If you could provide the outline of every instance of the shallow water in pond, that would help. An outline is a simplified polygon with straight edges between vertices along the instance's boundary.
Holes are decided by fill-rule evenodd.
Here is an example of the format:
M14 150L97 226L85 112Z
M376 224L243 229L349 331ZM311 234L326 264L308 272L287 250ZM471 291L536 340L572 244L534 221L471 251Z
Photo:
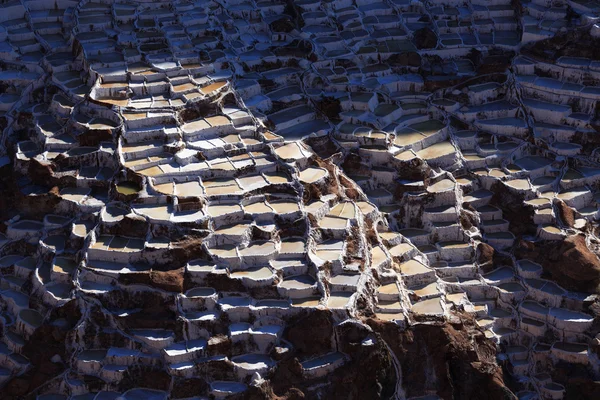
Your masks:
M119 193L124 195L128 195L137 194L140 190L139 186L135 183L130 181L126 181L120 183L116 185L116 188Z

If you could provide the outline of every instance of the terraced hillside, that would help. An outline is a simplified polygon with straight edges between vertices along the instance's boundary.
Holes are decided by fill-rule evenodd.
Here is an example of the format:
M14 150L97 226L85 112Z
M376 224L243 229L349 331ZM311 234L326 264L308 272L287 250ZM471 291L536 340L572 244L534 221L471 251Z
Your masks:
M79 400L216 399L600 399L600 22L600 2L585 0L266 0L82 0L12 0L0 6L0 399Z

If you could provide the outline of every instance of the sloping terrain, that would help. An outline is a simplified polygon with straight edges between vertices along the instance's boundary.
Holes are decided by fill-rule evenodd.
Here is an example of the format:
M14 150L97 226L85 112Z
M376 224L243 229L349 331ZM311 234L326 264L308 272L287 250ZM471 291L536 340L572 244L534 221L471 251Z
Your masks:
M0 4L0 399L411 399L599 399L600 390L600 193L599 124L600 114L599 3L594 1L498 0L446 1L368 0L215 0L139 1L15 0Z

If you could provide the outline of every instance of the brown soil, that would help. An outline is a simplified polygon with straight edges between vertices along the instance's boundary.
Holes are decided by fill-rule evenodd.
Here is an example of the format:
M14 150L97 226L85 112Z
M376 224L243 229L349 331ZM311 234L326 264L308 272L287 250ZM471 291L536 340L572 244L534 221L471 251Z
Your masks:
M184 268L178 268L180 269L169 271L151 271L147 273L134 273L121 274L119 277L119 282L125 284L143 284L167 291L180 293L183 292L184 284Z
M270 378L270 382L248 392L244 399L293 399L310 398L333 399L370 399L393 398L396 384L396 375L386 342L400 362L407 397L436 393L443 399L517 399L504 383L502 370L495 362L496 346L484 336L472 317L461 314L454 316L455 323L441 322L414 325L405 331L393 323L371 318L364 321L374 332L358 323L347 323L333 327L331 313L326 310L316 310L290 322L285 338L293 343L292 354L280 361ZM325 383L315 390L318 382L304 379L299 360L330 352L330 339L335 330L339 349L350 357L349 361L321 382ZM368 336L374 341L372 346L362 345Z
M191 398L195 396L199 393L203 393L208 389L208 385L204 379L200 378L192 378L188 379L182 378L175 378L171 394L172 398Z
M421 67L421 56L416 52L404 52L402 53L394 54L385 61L392 66L403 67L401 66L417 67Z
M105 231L104 233L117 235L121 236L132 237L138 237L145 238L147 233L149 224L144 217L137 215L130 215L125 216L118 224L113 227L106 227Z
M90 146L97 147L101 142L106 141L110 142L114 139L111 131L107 129L95 129L93 130L88 130L82 134L76 137L78 141L81 146Z
M326 353L331 350L331 339L333 332L333 322L330 311L320 310L316 310L301 318L287 329L284 336L293 346L299 356L309 356ZM310 326L310 334L307 334L306 328Z
M68 361L69 357L65 344L69 342L69 332L81 317L77 303L74 299L61 307L53 310L46 323L36 330L26 343L23 350L23 355L28 358L32 366L26 373L11 380L0 392L0 399L22 399L29 395L36 389L60 374L65 370L65 365L61 362L56 363L51 360L56 354L64 361ZM64 318L68 323L64 330L52 323L60 318Z
M414 325L404 332L394 323L373 319L366 320L367 324L382 336L401 363L404 386L407 397L427 395L430 390L445 399L517 399L505 385L501 369L495 362L496 349L494 344L486 338L473 319L461 314L459 323L431 323Z
M482 271L485 273L489 272L501 266L511 266L513 263L511 258L498 252L491 246L482 242L478 244L476 251L477 257L477 262Z
M417 49L426 49L435 48L437 45L438 39L436 34L431 29L427 28L422 28L414 31L413 41Z
M532 56L536 58L548 61L554 61L560 57L564 56L588 58L594 60L600 60L600 40L591 36L588 30L581 29L558 33L552 38L536 42L522 49L522 54Z
M517 236L536 233L536 226L533 222L534 208L523 204L524 196L516 194L510 190L501 182L496 182L490 189L494 194L490 203L500 208L503 212L503 218L509 221L509 230Z
M557 201L556 206L558 213L558 215L562 223L569 227L573 227L575 220L575 214L574 210L565 203L561 201Z
M519 243L515 253L518 258L526 258L540 263L553 280L565 289L589 293L600 293L600 259L587 247L584 234L570 236L561 241L528 242L523 240Z
M128 368L123 379L119 382L119 386L125 391L131 388L138 387L159 390L168 391L171 383L171 376L164 370L160 369L157 367L137 367L133 366Z

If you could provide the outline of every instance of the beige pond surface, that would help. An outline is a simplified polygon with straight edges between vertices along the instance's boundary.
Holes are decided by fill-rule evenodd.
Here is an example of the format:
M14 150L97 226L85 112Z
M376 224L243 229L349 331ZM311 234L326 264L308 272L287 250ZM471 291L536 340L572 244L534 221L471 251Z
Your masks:
M455 154L456 150L452 144L447 141L443 141L421 150L417 152L417 156L423 159L427 160L434 159L448 155Z
M184 197L200 197L204 195L204 191L201 185L198 181L189 181L191 182L175 183L175 192L177 196Z
M138 204L132 206L133 210L137 213L144 215L157 220L169 220L171 215L172 210L171 206L166 205L154 204Z
M227 246L222 246L217 248L213 248L209 249L209 252L216 256L224 258L237 257L237 250L236 246L232 245L225 245Z
M400 234L400 233L392 231L382 231L384 232L379 232L380 237L384 240L388 241L396 239Z
M286 239L281 242L280 249L280 253L303 253L305 249L305 240L300 238L296 239Z
M360 276L360 274L339 274L330 278L330 283L336 285L343 285L356 286L358 283Z
M486 158L481 156L476 153L463 153L463 158L468 161L474 161L483 160Z
M507 176L505 172L499 169L494 168L489 171L489 176L501 178Z
M459 304L463 302L468 299L465 294L466 293L453 293L451 294L447 294L446 297L447 301L451 302L455 304Z
M578 196L583 195L589 192L589 190L585 188L581 187L579 188L575 188L558 194L557 197L562 200L570 200L577 197Z
M214 217L216 217L233 213L243 211L241 205L237 204L217 204L213 205L209 205L207 208L208 214Z
M405 317L403 313L376 313L377 317L382 320L387 321L399 320L400 321L405 319Z
M306 289L314 287L316 282L311 276L307 275L298 275L296 276L291 276L284 279L280 284L281 287L288 289Z
M400 243L389 250L391 255L394 257L400 257L410 251L414 249L414 248L411 244L407 243Z
M374 211L376 209L374 206L367 202L363 201L360 201L356 203L356 204L364 215L367 215Z
M556 193L552 191L547 191L549 192L544 192L540 193L539 197L549 199L553 199L556 197Z
M448 241L446 242L441 242L439 243L440 247L447 249L463 249L468 248L470 247L469 243L462 242L458 241Z
M208 94L221 88L226 85L227 82L226 81L222 81L220 82L216 82L201 88L200 87L200 91L204 94Z
M325 216L319 223L319 226L324 229L344 229L348 225L348 221L347 219L329 216Z
M262 175L249 175L251 176L242 177L238 178L240 185L246 190L252 190L268 185L268 183Z
M173 182L168 182L166 183L154 185L154 189L160 193L167 195L173 195L174 193L174 186Z
M140 190L139 186L133 182L127 181L120 183L116 185L116 188L118 192L124 195L130 195L138 193Z
M87 221L80 220L78 220L73 223L73 226L72 233L76 235L76 236L83 237L87 236L87 235L94 226L94 225L93 221L85 220Z
M537 211L537 214L542 215L553 215L553 211L552 208L545 208L547 209L542 209Z
M204 181L204 185L206 189L206 194L210 196L240 194L244 191L234 179L229 179L225 178L223 179L208 180Z
M189 82L180 84L176 85L173 85L173 91L178 92L182 92L192 90L196 88L196 85L193 84Z
M327 176L329 172L323 168L318 168L310 167L299 172L299 178L301 182L308 183L313 183Z
M310 157L312 153L302 148L297 142L293 142L277 148L274 151L276 155L283 159L292 159L297 160Z
M273 253L276 249L276 245L274 241L260 241L258 242L253 242L249 244L246 248L240 250L240 254L243 256L257 256L269 254Z
M526 204L535 206L539 206L550 205L551 203L551 201L549 199L545 198L536 198L534 199L528 200L524 202Z
M240 235L247 231L246 230L250 228L250 224L248 223L236 223L238 224L234 224L222 226L214 230L215 235L216 234L235 235Z
M515 179L506 182L506 185L515 189L522 190L526 190L530 188L530 184L528 179Z
M419 132L414 131L410 130L405 130L397 133L394 140L394 144L401 147L410 145L419 142L427 137Z
M399 294L399 290L396 282L390 282L392 283L385 284L378 288L378 292L384 294L391 294L389 295L395 294Z
M113 97L100 96L97 100L101 102L121 107L126 107L128 104L130 102L126 99L120 99ZM92 125L89 126L92 127Z
M161 175L164 173L162 169L160 167L156 166L152 166L152 167L144 169L138 171L141 175L149 177L153 177Z
M327 307L332 308L343 308L347 306L352 295L352 293L344 292L332 292L329 297L327 301Z
M554 225L543 225L542 228L545 231L549 233L555 234L559 234L562 232L561 229L560 229Z
M456 181L459 185L467 185L472 183L474 181L470 179L465 177L459 177L461 178L457 178Z
M114 236L110 235L100 235L96 240L96 241L91 247L95 249L100 249L107 250L110 243Z
M354 218L355 214L355 207L354 203L350 202L341 202L332 208L328 215L343 218L349 219L350 218Z
M204 119L200 119L200 120L193 121L185 124L182 126L182 130L186 133L192 133L200 131L208 128L211 126Z
M414 313L421 314L434 314L438 315L444 313L441 303L441 299L439 297L435 297L435 298L424 300L417 303L413 305L411 309Z
M393 301L387 300L383 300L379 301L378 306L380 309L387 310L391 310L389 311L401 309L403 308L398 300L391 300Z
M246 270L235 271L230 273L230 277L231 276L236 278L245 277L258 280L261 279L265 279L269 278L273 276L273 272L267 267L260 267Z
M374 246L371 251L372 263L375 266L379 265L387 260L387 257L383 249L379 246Z
M271 184L282 184L291 183L291 178L290 180L289 176L284 173L280 172L269 172L264 174L267 181Z
M427 191L431 193L438 193L453 189L454 187L454 182L449 179L443 179L439 181L428 187L427 186Z
M307 212L313 214L317 212L321 207L325 205L326 204L322 201L320 200L316 200L304 206Z
M270 202L271 207L275 210L276 213L281 214L285 214L294 212L298 212L300 210L299 206L296 202L288 201L272 201L274 202Z
M193 260L189 262L187 266L187 270L191 272L211 272L214 268L214 264L212 264L206 261L202 260Z
M251 214L255 214L272 213L273 211L265 201L260 201L262 202L251 203L253 204L245 205L244 208L245 212Z
M316 307L318 306L321 299L322 298L314 296L312 297L302 298L298 298L292 299L292 306L297 307Z
M402 274L407 275L413 275L427 273L432 270L421 263L415 260L410 260L401 264L400 267Z
M413 159L416 158L416 154L412 151L410 150L406 150L396 155L394 158L400 161L408 161Z
M61 190L60 194L63 199L72 201L78 203L82 201L91 191L89 188L68 187Z
M432 282L432 283L412 289L417 296L422 297L434 295L440 293L436 282Z
M334 240L330 240L322 243L317 246L316 253L317 257L325 261L330 261L337 260L341 256L344 243L343 241Z

